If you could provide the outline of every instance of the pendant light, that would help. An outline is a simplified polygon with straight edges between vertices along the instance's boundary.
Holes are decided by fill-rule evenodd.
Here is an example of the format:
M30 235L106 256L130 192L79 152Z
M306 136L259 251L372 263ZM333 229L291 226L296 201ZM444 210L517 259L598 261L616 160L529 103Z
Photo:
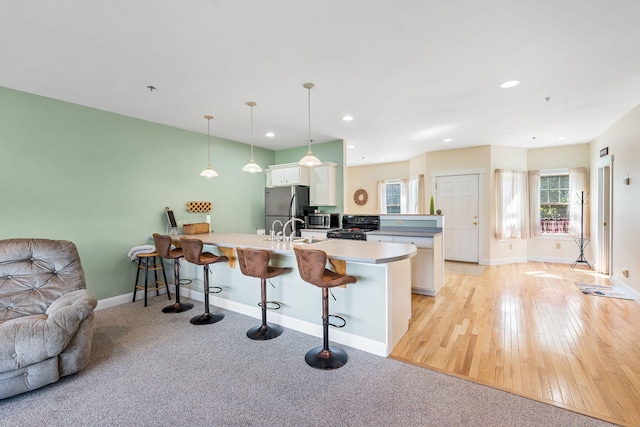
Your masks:
M208 178L217 177L218 173L212 169L211 164L211 152L210 129L210 120L214 118L213 116L209 115L205 115L204 118L207 119L208 153L208 164L207 168L200 173L200 175Z
M242 171L252 173L262 172L262 168L255 162L254 157L253 148L254 150L253 143L253 107L257 105L254 101L250 101L246 103L251 109L251 131L250 135L251 149L251 155L250 160L242 169Z
M301 159L298 163L300 166L304 166L311 167L320 165L321 163L319 159L313 155L311 148L311 142L312 144L311 135L311 98L310 94L311 90L315 85L312 83L304 83L302 86L308 90L308 151L306 156Z

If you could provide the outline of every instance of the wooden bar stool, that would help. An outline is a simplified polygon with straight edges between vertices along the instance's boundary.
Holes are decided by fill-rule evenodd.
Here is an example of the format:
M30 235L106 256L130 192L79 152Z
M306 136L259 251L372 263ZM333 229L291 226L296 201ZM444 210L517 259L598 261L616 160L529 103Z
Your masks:
M176 303L163 308L161 312L168 313L180 313L191 309L194 305L190 303L181 303L180 298L180 292L179 288L180 284L180 268L179 259L184 257L183 250L179 248L171 249L172 241L171 237L167 235L161 235L154 232L153 237L157 252L162 259L169 259L173 260L174 266L174 276L176 299Z
M201 315L193 317L190 322L195 325L199 325L216 323L224 318L224 314L218 314L210 313L209 308L209 294L222 292L222 288L218 287L213 287L214 291L211 291L209 285L209 265L220 262L225 262L229 259L225 256L217 256L208 252L202 252L203 246L203 242L198 239L192 239L181 237L181 243L185 259L192 264L203 265L204 269L204 292L205 312Z
M294 247L298 267L301 278L305 281L318 287L322 288L322 308L323 330L323 346L313 348L306 353L305 360L308 365L318 369L328 370L338 368L347 363L348 357L344 350L334 347L329 347L329 317L337 317L341 319L346 323L344 319L339 316L329 315L329 309L328 290L333 287L356 283L357 279L353 276L341 275L326 268L327 259L327 255L324 251L315 249L303 249L298 247Z
M135 302L137 289L144 290L144 306L147 307L147 292L150 290L155 290L158 296L161 285L165 284L166 290L169 301L171 298L163 263L157 252L153 252L151 253L144 253L138 254L138 265L134 289L132 302ZM148 288L148 274L149 270L153 270L155 279L153 287ZM138 285L140 270L145 269L145 277L144 286ZM158 281L158 275L157 273L158 269L162 271L164 282Z
M280 309L280 304L272 301L267 301L267 294L266 285L267 279L273 278L285 273L291 272L292 268L288 267L284 268L269 266L270 256L270 251L264 250L245 248L236 248L241 272L246 276L261 278L261 301L258 305L262 308L262 324L249 329L246 334L250 339L259 340L267 340L275 338L282 334L283 328L278 325L268 324L266 318L267 314L267 304L274 304L276 309Z

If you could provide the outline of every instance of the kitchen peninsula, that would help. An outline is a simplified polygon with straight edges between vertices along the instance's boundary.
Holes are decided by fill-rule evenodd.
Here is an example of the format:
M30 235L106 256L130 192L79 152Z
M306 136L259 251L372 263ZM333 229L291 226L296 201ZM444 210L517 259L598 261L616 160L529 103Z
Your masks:
M331 330L332 341L382 356L388 356L407 330L411 312L411 259L417 252L414 244L389 244L376 242L333 240L306 243L302 240L291 242L272 241L265 235L225 233L209 233L185 236L202 240L206 250L228 256L229 262L211 266L211 285L223 287L222 293L211 295L212 311L218 307L234 311L257 318L261 317L260 308L256 306L260 298L259 283L255 278L244 276L236 264L235 247L246 247L271 250L271 264L280 267L292 267L293 271L270 280L276 287L268 289L268 299L282 304L280 310L269 312L269 320L282 326L316 336L322 337L320 289L305 282L300 278L293 249L294 245L325 251L336 269L346 268L346 273L357 278L357 283L341 288L332 288L335 299L330 302L330 311L347 319L346 327ZM184 295L202 301L202 289L203 269L181 260L181 277L194 280L191 285L182 286ZM182 236L172 235L176 243Z

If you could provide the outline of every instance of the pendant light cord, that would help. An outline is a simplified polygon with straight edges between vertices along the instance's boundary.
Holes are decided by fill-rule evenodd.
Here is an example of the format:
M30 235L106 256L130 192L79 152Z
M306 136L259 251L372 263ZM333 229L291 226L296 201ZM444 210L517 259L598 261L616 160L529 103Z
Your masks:
M250 108L250 123L251 121L250 128L250 133L251 151L251 158L252 160L254 156L253 141L253 105L251 105Z
M208 138L208 166L211 167L211 154L210 131L210 120L211 119L207 118L207 126L208 132L207 130Z
M311 87L309 87L308 90L308 142L308 150L311 150L310 145L311 147L311 104L310 97Z

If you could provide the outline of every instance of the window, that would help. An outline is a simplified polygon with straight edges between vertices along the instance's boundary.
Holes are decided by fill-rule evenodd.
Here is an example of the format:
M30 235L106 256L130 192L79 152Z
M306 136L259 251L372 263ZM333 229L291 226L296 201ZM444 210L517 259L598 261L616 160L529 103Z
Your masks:
M386 183L386 213L401 213L401 198L400 183Z
M424 175L420 175L410 179L400 179L382 180L378 181L378 192L379 212L382 214L401 214L424 213Z
M569 203L570 181L568 172L567 174L540 175L540 224L542 233L565 234L569 233L569 224L570 220Z

